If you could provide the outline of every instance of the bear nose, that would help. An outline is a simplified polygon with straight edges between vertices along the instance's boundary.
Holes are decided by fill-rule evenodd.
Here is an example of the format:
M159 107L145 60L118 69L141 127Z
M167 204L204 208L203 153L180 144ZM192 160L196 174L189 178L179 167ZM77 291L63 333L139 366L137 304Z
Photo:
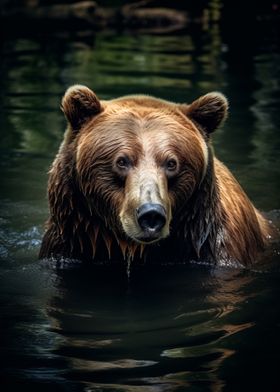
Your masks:
M151 233L158 232L162 229L166 222L166 214L165 210L162 205L154 203L146 203L142 205L137 209L137 218L139 226L145 231L147 231Z

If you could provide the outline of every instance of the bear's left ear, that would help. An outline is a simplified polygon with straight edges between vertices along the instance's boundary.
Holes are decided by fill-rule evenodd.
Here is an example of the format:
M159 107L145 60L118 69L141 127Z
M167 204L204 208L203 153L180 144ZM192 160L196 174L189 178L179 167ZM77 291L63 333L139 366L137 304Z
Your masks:
M223 123L227 116L228 112L228 102L225 96L218 92L211 92L199 98L192 103L185 106L184 113L191 119L203 127L203 130L208 134L213 132Z
M75 85L69 88L68 88L62 100L61 107L67 119L75 131L79 130L84 123L91 117L101 112L102 108L99 100L93 91L87 87L82 85Z

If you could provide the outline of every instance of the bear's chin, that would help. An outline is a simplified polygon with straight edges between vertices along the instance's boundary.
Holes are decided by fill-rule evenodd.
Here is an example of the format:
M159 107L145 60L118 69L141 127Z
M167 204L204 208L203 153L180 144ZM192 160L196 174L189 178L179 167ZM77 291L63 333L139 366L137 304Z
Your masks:
M163 239L164 238L160 235L156 235L147 233L146 235L146 233L141 236L137 237L130 237L132 240L139 244L147 245L151 244L156 243Z
M140 244L147 245L155 243L160 241L161 240L160 236L159 238L143 238L135 239L133 240Z
M157 230L139 230L134 233L130 232L124 228L123 227L123 232L124 232L128 240L132 241L138 244L144 245L148 245L156 243L158 243L164 239L169 236L169 231L168 227L166 227L159 231Z

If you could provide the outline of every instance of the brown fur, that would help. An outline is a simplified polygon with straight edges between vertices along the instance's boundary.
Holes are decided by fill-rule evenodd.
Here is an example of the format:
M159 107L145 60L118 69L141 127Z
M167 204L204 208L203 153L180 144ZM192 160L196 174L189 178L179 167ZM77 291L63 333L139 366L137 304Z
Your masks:
M266 245L270 230L268 223L254 207L228 169L213 156L209 135L224 121L227 114L227 101L221 93L210 93L187 105L180 105L146 96L129 96L110 101L100 101L92 91L83 86L72 86L66 93L62 101L62 108L69 123L63 142L51 168L48 187L50 214L39 257L68 257L97 262L102 261L119 262L125 259L136 262L182 262L193 259L213 262L234 260L244 264L253 262ZM152 243L142 239L143 231L135 219L137 209L146 202L160 204L166 212L166 223Z

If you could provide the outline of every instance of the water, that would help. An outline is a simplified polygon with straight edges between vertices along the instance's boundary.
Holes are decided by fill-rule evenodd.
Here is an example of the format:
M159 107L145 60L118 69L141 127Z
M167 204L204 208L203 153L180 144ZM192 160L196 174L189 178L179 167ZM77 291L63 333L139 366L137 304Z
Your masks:
M280 145L279 43L276 25L259 22L256 32L243 42L223 32L215 25L207 29L196 29L176 35L147 35L101 32L94 37L90 35L60 34L49 37L44 36L7 38L1 45L0 175L1 179L0 230L1 384L5 391L25 388L30 391L120 391L133 392L279 390L280 315L279 311L280 281L279 254L276 248L257 265L249 270L193 264L178 267L166 266L156 270L147 267L133 272L128 280L125 272L85 268L66 261L58 269L38 263L37 256L47 212L46 189L47 171L60 143L65 125L59 106L61 97L68 86L74 83L83 83L93 88L100 97L105 99L131 93L145 93L180 102L187 102L211 90L220 90L228 96L231 106L230 117L225 126L214 135L214 145L217 156L227 164L237 177L257 207L264 211L279 227Z

